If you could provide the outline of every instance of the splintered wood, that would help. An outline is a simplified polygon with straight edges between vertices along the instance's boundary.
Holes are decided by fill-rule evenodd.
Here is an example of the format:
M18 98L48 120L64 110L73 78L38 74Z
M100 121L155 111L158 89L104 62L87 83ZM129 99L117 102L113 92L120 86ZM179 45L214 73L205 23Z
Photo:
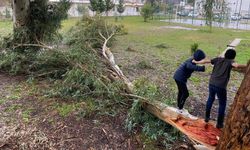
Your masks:
M176 110L176 108L170 107L165 104L158 102L144 102L142 107L159 118L165 122L171 125L179 130L184 134L188 136L191 140L203 145L208 149L211 150L215 149L215 147L218 143L219 138L221 133L221 130L217 129L214 125L213 123L206 123L201 119L192 119L195 117L187 113L183 114L179 114Z
M192 120L181 117L174 121L174 124L175 122L177 128L180 129L181 127L182 132L186 134L193 139L197 141L205 143L212 146L216 146L218 144L218 140L221 133L222 132L218 129L214 127L215 126L211 124L207 124L202 120L200 119L196 120Z

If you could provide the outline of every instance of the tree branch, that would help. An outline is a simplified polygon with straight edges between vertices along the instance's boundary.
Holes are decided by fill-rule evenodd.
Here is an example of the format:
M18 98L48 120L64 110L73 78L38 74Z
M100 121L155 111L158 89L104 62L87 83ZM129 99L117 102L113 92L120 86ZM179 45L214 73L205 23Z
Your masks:
M54 49L51 47L46 45L36 44L18 44L12 48L15 49L19 47L38 47L45 48L50 50Z

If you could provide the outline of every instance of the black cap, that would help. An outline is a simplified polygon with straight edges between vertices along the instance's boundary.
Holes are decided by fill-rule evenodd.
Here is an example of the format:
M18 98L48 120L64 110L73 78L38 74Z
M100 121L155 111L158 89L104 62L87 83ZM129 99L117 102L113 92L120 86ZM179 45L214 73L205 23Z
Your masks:
M198 49L193 55L193 58L197 61L199 61L205 58L206 56L204 52L202 50Z

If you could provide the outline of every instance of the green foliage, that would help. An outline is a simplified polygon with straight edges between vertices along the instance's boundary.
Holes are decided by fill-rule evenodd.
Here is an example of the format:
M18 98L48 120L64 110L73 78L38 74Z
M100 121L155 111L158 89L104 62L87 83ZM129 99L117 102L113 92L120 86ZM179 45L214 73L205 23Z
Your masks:
M108 11L109 11L114 8L115 5L112 0L104 0L105 2L105 12L108 13Z
M152 17L154 12L154 8L150 5L151 4L145 3L141 9L141 13L140 11L142 17L144 18L144 22L147 22L148 18Z
M116 33L117 34L124 34L124 27L121 25L112 25L107 23L102 17L98 16L94 17L83 17L83 19L79 22L77 23L75 27L72 28L69 32L69 36L67 42L70 45L74 45L78 47L81 46L86 46L81 43L86 43L86 42L92 46L94 48L101 48L103 43L103 40L99 33L99 30L106 38L108 35L108 33L112 33L114 30ZM111 46L111 44L114 40L114 38L111 38L109 41L108 46Z
M80 21L69 32L67 42L69 51L65 54L65 58L70 64L66 72L61 76L63 80L57 80L54 88L50 91L50 95L60 97L64 99L83 100L89 101L90 98L94 103L90 103L91 110L82 112L82 115L89 116L95 108L96 113L103 113L111 115L114 115L118 109L114 110L113 107L118 106L124 105L123 98L120 94L124 89L124 85L118 81L111 81L108 77L107 67L105 63L101 57L98 52L102 46L103 42L102 38L99 34L99 32L106 36L113 31L117 32L121 31L121 27L109 24L101 17L97 16L95 17L85 17ZM114 38L107 44L111 45Z
M145 78L141 78L135 81L134 82L134 93L137 95L147 98L149 100L154 100L161 101L169 105L172 105L175 98L175 94L169 93L166 91L162 91L159 86L155 83L149 81L149 80ZM169 90L173 91L172 87L168 87L169 89Z
M61 75L65 73L69 66L69 64L65 58L64 54L61 52L56 50L46 51L42 51L42 52L38 54L34 53L25 53L25 54L8 50L4 53L0 53L0 67L2 70L7 72L11 74L24 74L34 76L45 77L50 77L57 78L61 77Z
M78 105L76 104L56 104L55 107L57 111L58 111L60 116L64 117L68 117L67 116L78 108Z
M82 4L78 4L77 6L77 10L79 13L85 15L83 14L88 14L88 12L86 11L88 11L86 7L83 5Z
M90 0L90 4L89 9L95 12L97 12L97 14L99 14L104 12L108 13L107 12L112 9L115 5L111 0Z
M95 12L97 12L97 14L101 13L105 11L105 4L103 0L90 0L90 4L89 9Z
M29 20L25 26L16 28L14 28L14 34L6 38L4 42L6 47L3 48L7 49L8 48L15 51L20 53L35 52L41 49L40 47L25 46L22 44L32 44L55 43L51 41L59 40L62 38L58 32L59 28L60 30L62 20L67 18L67 12L70 7L70 2L67 0L60 0L60 2L55 4L52 4L48 3L48 0L42 0L38 1L32 1L30 2L30 6L28 20Z
M213 8L214 0L206 0L205 6L204 6L206 21L206 26L207 24L210 28L210 32L212 30L212 26L213 14Z
M70 2L67 0L61 0L59 3L55 4L48 4L48 0L43 0L41 1L32 1L30 4L29 22L22 28L15 29L13 42L16 43L38 43L38 41L50 41L56 37L60 37L58 33L58 30L61 26L61 22L62 20L67 18L67 14L68 10L70 7Z
M63 52L59 50L44 50L37 54L34 59L29 66L29 72L26 72L30 75L36 77L48 77L56 79L61 79L62 77L68 70L72 68L72 65L67 58L68 54L67 52Z
M33 56L29 55L29 56L22 54L21 54L17 52L8 51L5 53L1 53L0 58L0 66L1 70L7 71L8 72L12 74L24 74L24 73L28 72L29 64L31 63Z
M174 140L180 137L180 135L174 128L162 121L157 118L144 110L143 110L141 101L135 99L129 111L126 121L126 127L130 133L131 132L132 132L139 127L143 128L142 129L142 132L152 140L156 140L161 141L161 143L167 147L168 147L170 143L174 142ZM169 95L167 99L166 97L157 85L151 82L150 82L145 78L141 78L134 83L135 93L135 94L146 98L150 101L164 101L164 103L171 104L172 100L168 98L172 96Z
M29 31L30 39L30 40L34 41L39 40L39 41L43 41L46 39L50 40L55 37L58 33L57 31L61 26L61 22L62 20L67 18L67 13L70 7L70 2L67 0L62 0L57 4L48 4L47 0L43 1L35 1L31 2L30 7L30 15L30 21L27 27Z
M193 43L190 47L190 53L192 57L193 55L197 50L199 45L198 43L197 43Z
M126 127L129 132L133 132L135 128L142 127L142 132L152 140L158 140L163 145L164 145L167 149L170 144L170 143L174 143L175 140L181 137L179 132L178 132L171 126L160 120L151 114L145 111L142 107L140 101L137 100L136 99L132 105L132 107L129 111L128 118L127 116L126 123Z
M125 10L124 4L124 0L119 0L119 4L117 5L117 9L118 13L122 14Z
M157 99L157 96L158 98L162 96L159 90L159 86L158 88L157 85L148 81L146 78L142 78L137 80L136 80L134 84L135 88L135 92L136 94L150 99L153 98Z

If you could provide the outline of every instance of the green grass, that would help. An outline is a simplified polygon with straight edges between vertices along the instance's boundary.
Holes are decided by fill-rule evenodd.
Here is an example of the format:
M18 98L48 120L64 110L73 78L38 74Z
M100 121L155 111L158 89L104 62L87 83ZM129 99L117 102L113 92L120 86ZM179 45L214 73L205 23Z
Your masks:
M250 40L243 40L237 48L237 51L236 62L243 64L246 64L249 59L250 61Z
M25 122L29 122L30 118L30 113L34 110L30 109L26 109L26 110L22 112L22 118Z
M55 103L54 108L56 109L60 116L65 117L69 116L72 113L76 111L80 111L83 107L85 110L85 103L81 102L76 102L74 103L69 103L71 104L64 103L60 104L62 103Z
M5 102L5 100L4 99L0 99L0 105L4 104Z
M156 56L160 58L162 61L167 63L171 62L174 57L178 61L182 61L189 56L190 49L190 45L194 43L198 43L200 49L202 49L207 53L208 57L214 57L221 53L232 40L236 38L250 39L250 31L235 30L229 29L213 28L212 33L210 33L208 27L198 27L194 26L175 23L162 22L158 20L151 20L148 22L143 22L143 18L139 16L133 17L123 17L123 19L118 21L117 24L123 24L128 31L127 35L119 37L117 44L114 50L123 50L130 46L135 49L145 52L151 53ZM250 40L246 41L242 41L245 43L237 48L238 52L236 60L242 63L246 63L249 58L249 48L243 45L250 45ZM67 32L73 26L81 19L79 18L70 18L62 22L62 27L59 31L65 36ZM11 21L0 21L0 35L4 36L12 32L12 25ZM166 28L164 27L169 25L174 26L181 26L193 28L198 29L197 31L193 31L173 29ZM112 17L106 18L111 22L115 23L115 19ZM157 45L167 45L167 48L157 48Z
M0 21L0 36L5 36L9 34L10 33L12 33L12 28L13 26L11 21L7 20L5 21Z
M68 19L63 21L62 24L62 29L61 27L60 32L64 35L66 35L68 31L69 31L71 27L75 25L81 18L70 18Z
M175 58L183 60L189 56L190 49L190 45L194 43L199 43L199 48L205 51L209 57L214 57L223 52L226 47L226 45L236 38L250 39L250 31L237 31L230 29L213 28L212 32L210 33L208 27L195 27L190 25L186 25L173 23L161 22L157 20L153 20L145 23L141 17L123 17L125 18L117 23L123 24L128 30L128 34L119 38L118 40L119 46L115 49L124 49L130 46L135 49L151 53L153 55L155 55L160 58L165 62L171 62ZM198 29L197 31L182 30L165 28L163 27L168 25L175 26L183 26ZM169 46L165 49L155 47L155 45L166 45ZM114 19L109 19L112 21Z

